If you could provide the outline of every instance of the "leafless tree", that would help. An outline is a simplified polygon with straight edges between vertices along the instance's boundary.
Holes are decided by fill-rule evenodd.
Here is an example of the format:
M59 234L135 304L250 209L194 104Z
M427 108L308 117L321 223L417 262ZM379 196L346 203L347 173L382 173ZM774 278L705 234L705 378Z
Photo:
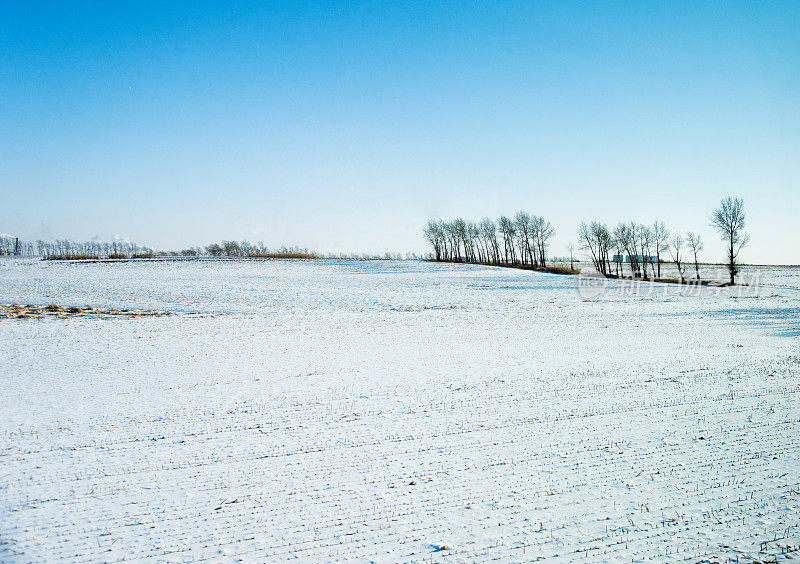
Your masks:
M205 250L210 256L215 257L222 257L225 253L223 247L215 243L213 243L207 246L206 246Z
M670 250L674 261L677 267L681 283L684 283L684 271L681 260L681 253L684 243L683 237L680 233L676 233L672 238L670 242Z
M569 253L570 261L570 269L574 271L574 262L573 258L574 248L575 248L573 242L569 241L571 242L568 242L566 248Z
M532 265L534 263L531 251L530 215L525 212L521 211L515 215L514 222L514 226L516 230L517 245L519 250L520 259L523 265L526 263L526 257Z
M719 207L713 211L710 223L720 234L726 246L727 259L731 285L735 283L735 277L739 270L738 254L749 241L749 237L745 232L745 214L743 208L743 202L741 198L725 197Z
M472 221L468 221L466 224L467 241L469 242L469 247L468 260L475 261L483 263L488 262L483 253L480 243L480 231L477 224Z
M654 249L656 254L657 270L657 276L661 277L661 252L667 249L669 237L669 231L666 227L663 221L656 220L654 223L651 231Z
M655 277L655 267L650 259L651 253L651 247L653 243L653 235L651 230L646 226L638 223L635 227L635 233L641 257L643 278L647 278L647 264L651 263L653 277Z
M470 261L467 237L468 237L466 222L461 218L457 218L452 221L453 231L458 242L463 246L464 252L463 260ZM458 256L460 261L462 257Z
M696 273L696 278L699 282L700 279L699 270L698 254L703 249L703 244L701 236L690 231L687 235L687 242L689 247L693 254L694 262Z
M609 274L609 250L612 245L612 236L606 227L598 222L594 221L589 224L582 222L578 231L581 247L589 252L596 270L601 274L605 276Z
M627 254L631 271L631 276L635 278L640 275L639 258L639 252L637 247L636 230L636 224L632 222L628 223L620 222L614 231L615 246Z
M579 225L578 232L579 245L581 249L589 251L595 269L600 273L600 268L599 251L597 242L588 223L584 221Z
M538 216L534 215L530 221L530 229L533 241L534 250L533 255L538 261L539 266L546 267L546 259L547 249L550 239L554 236L555 231L550 222Z
M504 255L506 263L515 262L515 258L514 243L516 232L513 222L506 216L501 216L498 221L498 227L503 237L504 247Z
M497 239L497 229L495 223L490 218L486 217L480 221L479 225L480 233L492 262L497 263L499 262L499 247Z
M445 236L440 220L429 219L423 231L425 238L431 245L433 247L436 260L445 260L444 244Z
M460 254L461 242L459 228L455 220L445 223L445 230L449 241L451 257L451 260L460 261L461 252Z

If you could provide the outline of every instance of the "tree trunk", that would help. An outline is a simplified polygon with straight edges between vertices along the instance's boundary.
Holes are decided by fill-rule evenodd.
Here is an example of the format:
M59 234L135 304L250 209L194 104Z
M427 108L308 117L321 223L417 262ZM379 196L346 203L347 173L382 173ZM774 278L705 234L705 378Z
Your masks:
M729 253L729 262L730 282L732 286L735 282L734 246L733 237L731 237Z

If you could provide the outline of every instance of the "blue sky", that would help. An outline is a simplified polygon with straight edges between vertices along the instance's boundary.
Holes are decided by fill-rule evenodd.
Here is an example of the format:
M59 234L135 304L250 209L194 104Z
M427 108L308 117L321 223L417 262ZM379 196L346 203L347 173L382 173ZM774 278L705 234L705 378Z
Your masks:
M122 236L166 250L243 237L272 246L299 245L322 251L424 251L421 229L427 217L495 217L522 209L550 219L558 231L551 252L562 255L581 220L663 220L672 228L704 233L708 259L722 258L722 246L708 226L708 215L724 195L744 197L752 241L743 258L754 263L800 263L800 239L796 225L800 195L800 3L439 2L435 3L213 2L158 3L4 2L0 6L0 230L28 238Z

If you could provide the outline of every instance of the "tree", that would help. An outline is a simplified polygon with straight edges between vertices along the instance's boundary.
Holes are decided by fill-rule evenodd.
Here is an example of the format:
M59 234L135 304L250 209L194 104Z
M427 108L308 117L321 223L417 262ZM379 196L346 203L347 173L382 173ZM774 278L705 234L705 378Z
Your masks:
M662 276L660 267L661 261L660 257L661 255L661 251L665 250L668 246L669 232L663 222L656 220L653 225L652 234L657 263L658 277Z
M570 270L574 270L574 264L573 255L574 249L574 245L571 241L567 243L567 247L566 247L569 253L570 259Z
M700 279L699 270L698 254L703 248L703 244L701 236L690 231L687 235L687 243L693 254L694 259L694 263L696 271L696 278L699 282Z
M597 271L604 276L610 274L608 266L609 261L608 252L613 243L613 239L606 226L598 222L594 221L587 225L585 221L580 224L578 232L581 248L588 250L591 255L594 266Z
M670 248L673 259L676 264L678 271L681 283L684 283L684 271L681 262L681 252L684 242L683 236L679 233L676 233L670 241Z
M533 254L534 258L538 258L538 263L542 268L546 268L546 257L549 240L554 236L555 231L550 222L538 216L531 216L531 232L534 243L534 250Z
M470 249L468 256L472 262L486 262L480 247L480 231L477 224L472 221L468 221L466 224L467 239L469 243Z
M206 251L210 256L215 257L219 257L223 255L224 249L218 244L214 243L206 246Z
M530 223L531 219L528 213L521 211L515 215L514 222L514 226L516 230L517 241L522 264L525 264L527 255L532 265L534 263L533 257L531 252L530 229Z
M495 223L490 218L486 217L480 221L479 226L482 238L486 247L487 255L491 257L492 262L497 263L499 262L499 246L497 240L497 231Z
M460 261L460 239L458 226L455 220L445 223L445 229L447 237L450 243L450 248L451 260Z
M426 240L430 243L434 250L436 261L444 259L443 247L444 232L441 226L441 222L433 219L429 219L423 231Z
M600 261L598 258L599 255L595 238L589 225L584 220L579 226L578 232L579 244L582 249L588 250L591 256L595 269L600 273Z
M457 218L452 221L453 231L456 238L463 245L464 251L464 260L469 262L468 234L465 220L462 218ZM457 258L460 262L461 257Z
M642 266L641 264L643 278L647 278L647 264L650 263L653 271L653 277L655 277L655 268L650 260L651 252L651 246L653 242L653 233L646 225L638 224L635 228L635 233L638 243L641 255Z
M735 283L735 277L739 270L738 254L749 241L749 236L744 232L745 226L745 214L743 208L743 200L740 198L726 197L721 202L720 206L713 212L710 223L720 234L722 239L726 244L726 252L731 285Z
M639 267L638 254L635 235L636 229L635 222L628 223L620 222L614 231L615 246L623 251L628 255L631 275L634 279L638 274Z
M504 245L504 255L506 263L515 262L514 242L515 232L514 222L505 216L501 216L498 221L498 226L503 237Z

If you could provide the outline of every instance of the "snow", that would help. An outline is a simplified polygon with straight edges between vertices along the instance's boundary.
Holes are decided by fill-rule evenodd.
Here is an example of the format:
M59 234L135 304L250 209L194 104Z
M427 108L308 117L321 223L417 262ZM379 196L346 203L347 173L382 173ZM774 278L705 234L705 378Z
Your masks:
M758 291L733 298L728 290L705 288L687 293L672 285L644 284L634 293L622 282L612 282L593 300L581 297L574 277L486 267L409 262L269 261L137 261L114 263L55 263L12 259L0 261L0 302L171 310L181 315L155 318L0 319L0 561L108 561L150 558L171 563L200 560L300 561L533 560L671 561L780 559L800 547L800 317L800 269L765 267Z

